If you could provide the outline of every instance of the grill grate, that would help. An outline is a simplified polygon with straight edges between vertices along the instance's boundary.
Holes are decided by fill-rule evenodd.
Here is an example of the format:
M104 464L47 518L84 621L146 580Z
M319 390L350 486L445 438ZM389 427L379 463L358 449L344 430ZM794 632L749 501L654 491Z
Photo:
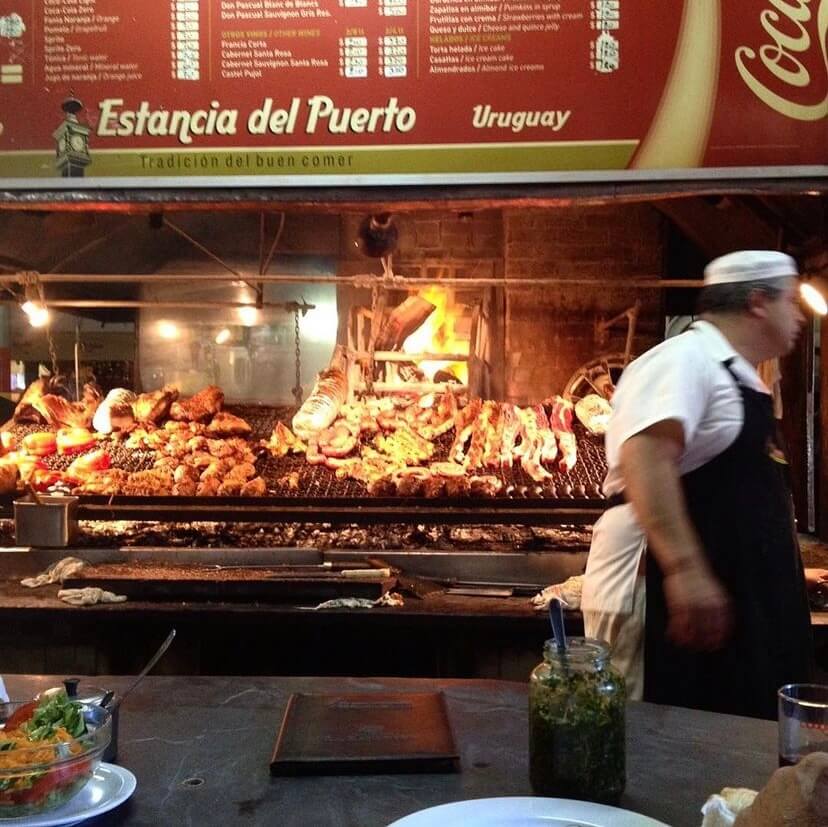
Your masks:
M537 521L538 509L603 509L601 487L607 468L602 439L591 436L580 424L575 424L579 460L571 472L554 471L553 479L543 484L533 482L519 465L497 470L481 469L480 473L497 475L503 483L503 490L494 498L379 498L369 495L364 484L354 480L337 478L333 469L308 464L302 456L274 457L262 450L256 462L257 471L268 485L268 496L254 499L225 498L129 497L82 497L80 502L89 504L87 517L118 519L128 512L136 519L146 518L140 514L154 504L166 511L168 518L180 520L206 518L202 512L213 504L226 515L223 519L275 519L307 519L305 511L327 506L330 519L388 519L401 509L394 519L402 519L404 511L416 519L432 514L450 521L473 521L477 509L485 522L507 516L514 521ZM293 408L246 405L229 406L229 410L247 421L253 429L251 443L268 438L276 421L290 422ZM122 443L106 443L113 467L136 471L152 468L156 455L153 451L127 449ZM433 461L445 461L453 440L453 431L436 440ZM45 459L46 466L63 471L75 457L54 455ZM33 425L17 425L13 430L17 437L43 429ZM291 487L288 477L297 475L298 485ZM485 515L488 508L497 514ZM517 503L511 511L509 503Z

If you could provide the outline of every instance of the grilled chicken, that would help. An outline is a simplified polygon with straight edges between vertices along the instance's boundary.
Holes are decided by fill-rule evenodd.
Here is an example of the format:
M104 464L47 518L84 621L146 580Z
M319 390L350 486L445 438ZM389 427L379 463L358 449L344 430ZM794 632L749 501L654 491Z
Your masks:
M144 425L155 425L161 422L167 415L173 402L178 398L178 391L170 386L165 386L159 390L148 393L140 394L132 403L133 414L137 423Z
M251 434L252 428L245 420L226 411L217 412L207 427L207 433L213 436L246 436Z
M210 385L203 389L187 400L173 402L170 408L170 417L174 420L188 422L200 422L210 419L221 410L224 400L224 393L220 388L214 385Z
M91 425L93 417L101 401L101 394L97 386L90 384L85 384L82 399L78 402L71 402L62 396L49 393L33 399L31 404L42 416L48 424L55 428L67 427L88 429Z

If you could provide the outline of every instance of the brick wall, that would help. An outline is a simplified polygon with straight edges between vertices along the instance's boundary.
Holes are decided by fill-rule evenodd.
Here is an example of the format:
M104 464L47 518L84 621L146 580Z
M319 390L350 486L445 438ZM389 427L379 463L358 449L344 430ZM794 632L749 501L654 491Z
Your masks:
M635 277L659 277L662 271L662 220L658 212L645 204L601 207L576 207L534 211L509 211L504 214L504 268L507 279L551 277L566 279L596 279L596 285L559 285L509 289L506 298L506 397L521 404L561 391L576 368L603 352L624 351L626 328L622 325L613 331L604 347L595 341L595 322L616 316L640 298L642 304L633 351L640 353L661 339L661 291L629 289L624 283ZM610 277L615 283L605 284Z
M393 269L413 275L420 273L403 265L429 261L429 274L439 275L441 260L464 264L458 274L476 275L503 274L509 279L559 278L596 280L594 285L565 285L508 288L500 303L505 306L505 328L498 337L503 352L500 366L494 358L492 367L504 374L493 382L504 398L523 404L561 391L576 368L603 352L624 351L626 328L622 325L612 331L607 342L599 346L595 338L595 323L621 313L638 298L643 301L633 348L638 354L661 339L662 298L660 290L631 290L625 283L636 277L659 277L663 268L663 222L658 212L645 204L602 207L576 207L541 210L484 211L473 214L446 212L399 214L394 217L400 233ZM361 216L342 216L339 273L381 272L380 262L365 258L354 244ZM350 290L341 292L341 306L352 300L370 303L368 291Z

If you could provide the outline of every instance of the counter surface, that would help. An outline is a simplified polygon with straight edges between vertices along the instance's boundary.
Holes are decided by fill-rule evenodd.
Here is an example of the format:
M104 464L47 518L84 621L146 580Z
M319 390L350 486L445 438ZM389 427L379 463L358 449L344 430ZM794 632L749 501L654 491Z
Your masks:
M355 678L218 677L149 677L121 708L119 762L136 774L139 787L130 801L111 813L89 822L90 827L236 824L293 827L380 827L424 807L471 798L531 795L528 779L527 718L527 685L503 681ZM291 692L368 692L382 690L431 690L444 690L461 757L462 773L452 774L271 778L268 764L281 718ZM633 702L628 707L628 784L621 806L646 814L674 827L697 827L701 822L700 807L708 795L725 786L762 787L776 766L776 728L775 723ZM46 676L6 675L7 688L12 699L24 698L60 680ZM130 677L95 677L91 682L109 688L124 689Z

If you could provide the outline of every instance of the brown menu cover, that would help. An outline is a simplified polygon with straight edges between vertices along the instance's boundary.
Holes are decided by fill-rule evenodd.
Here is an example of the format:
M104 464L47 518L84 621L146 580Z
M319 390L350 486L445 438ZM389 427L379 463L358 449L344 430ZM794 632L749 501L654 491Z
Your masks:
M442 692L375 692L355 694L292 694L283 718L270 765L272 775L330 774L360 774L459 771L459 759Z

